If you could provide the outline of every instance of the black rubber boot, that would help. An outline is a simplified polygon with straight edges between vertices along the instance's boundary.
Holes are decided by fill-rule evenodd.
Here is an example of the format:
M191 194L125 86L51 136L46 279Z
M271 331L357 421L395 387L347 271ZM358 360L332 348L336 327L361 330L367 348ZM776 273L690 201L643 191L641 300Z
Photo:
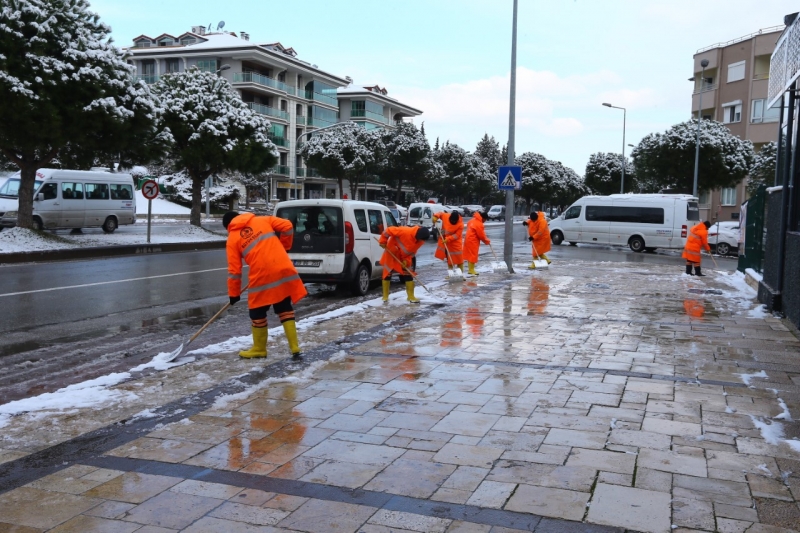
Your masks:
M687 263L685 273L688 275L693 275L692 269L692 265L688 264Z
M703 277L706 275L702 273L701 268L700 266L695 266L694 268L695 272L695 276L699 276Z

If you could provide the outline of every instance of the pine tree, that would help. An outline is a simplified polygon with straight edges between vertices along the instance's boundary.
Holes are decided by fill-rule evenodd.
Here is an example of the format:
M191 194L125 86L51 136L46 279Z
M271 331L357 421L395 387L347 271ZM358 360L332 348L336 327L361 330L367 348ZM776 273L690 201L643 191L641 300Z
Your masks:
M108 35L110 31L89 8L87 0L4 0L0 14L0 150L7 159L20 169L21 177L17 225L21 227L31 228L35 175L38 168L49 166L57 157L61 162L89 167L98 155L107 161L115 154L124 153L129 162L144 163L162 150L163 144L170 141L169 134L159 134L156 125L158 110L145 84L132 81L132 67L126 63L122 52L112 45Z
M485 133L483 138L477 144L474 154L486 162L493 174L497 174L498 167L504 165L505 161L501 160L501 151L498 143L493 136L491 138Z
M192 179L192 201L190 223L200 227L202 190L203 182L210 176L235 171L247 174L262 174L275 165L278 159L277 149L269 139L270 123L262 116L255 113L244 103L228 81L210 72L203 72L194 67L187 71L163 76L153 87L153 91L160 97L163 108L162 125L172 133L175 142L171 148L169 156L176 166L175 170L183 170Z
M777 144L774 142L770 142L763 145L756 155L748 177L747 188L748 195L752 195L762 185L770 186L775 180L777 160Z
M428 157L430 149L427 141L420 131L411 123L401 123L394 128L383 132L383 144L385 148L385 163L380 172L380 176L383 182L396 190L396 202L401 203L402 189L404 185L415 186L425 176L430 164Z
M596 153L591 155L585 170L585 184L594 194L603 195L615 194L620 192L620 185L622 178L621 154L609 153L602 153ZM624 182L625 192L637 190L635 183L635 177L632 171L633 168L629 161L626 161Z

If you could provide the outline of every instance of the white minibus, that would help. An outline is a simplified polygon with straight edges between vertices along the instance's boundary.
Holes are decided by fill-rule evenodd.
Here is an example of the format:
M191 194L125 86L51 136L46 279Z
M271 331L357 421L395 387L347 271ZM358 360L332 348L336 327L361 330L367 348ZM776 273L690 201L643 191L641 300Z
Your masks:
M615 194L608 196L586 196L577 201L559 216L549 222L552 242L557 246L566 240L571 246L580 243L603 244L627 246L635 252L651 251L657 248L683 249L689 228L699 222L698 199L690 195L672 194Z
M101 227L105 233L111 233L120 225L134 224L136 215L133 177L129 174L103 172L49 169L38 169L34 189L33 222L34 229L45 229ZM18 194L21 176L17 173L7 180L0 188L0 227L12 227L16 225L18 206Z

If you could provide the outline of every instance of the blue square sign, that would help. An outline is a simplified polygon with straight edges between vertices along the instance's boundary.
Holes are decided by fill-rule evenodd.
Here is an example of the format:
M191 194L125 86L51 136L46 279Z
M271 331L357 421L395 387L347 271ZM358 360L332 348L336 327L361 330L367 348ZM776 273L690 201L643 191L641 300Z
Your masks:
M498 168L498 186L500 190L520 190L521 188L522 170L520 166L502 166Z

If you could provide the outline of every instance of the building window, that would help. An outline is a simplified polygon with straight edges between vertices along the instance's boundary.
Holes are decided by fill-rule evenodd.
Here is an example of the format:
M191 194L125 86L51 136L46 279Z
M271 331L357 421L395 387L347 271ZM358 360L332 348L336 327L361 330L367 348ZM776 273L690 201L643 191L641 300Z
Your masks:
M198 60L196 64L198 68L202 71L211 72L216 72L218 67L217 66L217 62L216 58L211 60Z
M723 123L736 123L741 122L742 103L737 104L723 105Z
M698 203L701 205L706 205L710 204L710 195L708 191L701 191L699 194L699 199Z
M745 76L745 71L746 61L739 61L741 62L733 63L728 65L728 73L727 82L729 83L741 80L743 80Z
M147 48L151 47L151 41L147 40L139 40L141 41L136 41L135 46L137 48Z
M736 206L736 188L723 188L721 191L721 205L726 206Z
M166 59L166 72L171 73L176 73L180 71L180 59L174 58L176 59Z
M197 41L197 39L192 37L183 37L185 38L181 39L181 44L185 46L195 44Z
M757 99L752 101L751 118L751 123L772 122L777 122L780 115L780 102L778 102L777 106L765 109L766 104L766 100L762 99Z

